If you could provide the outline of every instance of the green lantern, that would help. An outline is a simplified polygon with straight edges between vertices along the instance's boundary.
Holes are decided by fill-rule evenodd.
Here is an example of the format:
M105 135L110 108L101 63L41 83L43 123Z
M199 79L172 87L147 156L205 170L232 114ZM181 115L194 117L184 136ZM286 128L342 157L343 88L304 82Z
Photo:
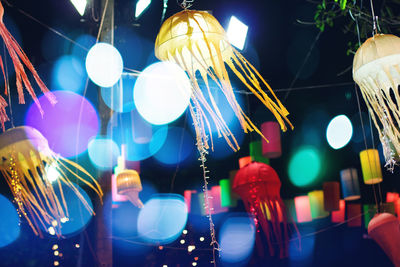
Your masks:
M264 163L269 165L269 159L263 156L262 153L262 146L261 139L260 141L256 141L250 142L249 148L252 161L254 161Z
M309 200L310 204L311 212L312 219L315 219L327 217L329 214L329 212L325 211L324 206L324 195L322 190L315 190L308 193Z

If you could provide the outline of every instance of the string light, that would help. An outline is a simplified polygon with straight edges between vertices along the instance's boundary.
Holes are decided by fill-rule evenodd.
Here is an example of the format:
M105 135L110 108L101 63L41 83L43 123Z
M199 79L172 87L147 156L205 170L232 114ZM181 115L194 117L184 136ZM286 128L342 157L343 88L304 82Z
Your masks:
M183 234L185 235L189 232L186 230L187 229L183 230Z
M200 241L202 242L206 239L204 237L200 237Z
M185 244L185 240L183 239L181 240L180 241L181 244Z
M75 244L76 249L77 248L80 248L80 244L76 243L78 244Z
M57 250L58 249L58 245L56 244L54 244L52 248L52 250Z
M59 261L54 261L54 266L59 266Z

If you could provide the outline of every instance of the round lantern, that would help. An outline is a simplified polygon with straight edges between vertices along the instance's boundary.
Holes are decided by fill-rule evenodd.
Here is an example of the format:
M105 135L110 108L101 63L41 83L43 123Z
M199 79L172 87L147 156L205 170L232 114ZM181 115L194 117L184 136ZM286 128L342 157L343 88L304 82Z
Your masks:
M262 133L269 142L265 141L267 140L262 140L262 152L265 157L270 158L276 158L280 157L282 153L281 149L281 145L280 128L278 123L274 122L266 122L261 125L261 131Z
M81 182L85 184L95 191L100 198L102 194L101 188L94 178L84 169L79 165L67 159L62 158L50 149L47 141L40 132L31 127L25 126L12 128L0 135L0 156L2 159L0 166L0 170L7 183L11 190L20 215L25 217L29 225L36 235L42 235L39 225L45 226L48 232L53 235L61 236L61 222L68 220L68 207L64 197L62 186L65 186L73 192L83 204L89 213L93 213L92 209L83 196L70 180L69 176L77 178ZM56 195L55 188L58 188L60 193Z
M334 211L339 210L340 192L340 187L339 182L325 182L323 185L323 191L324 207L325 211Z
M380 246L396 267L400 267L400 248L399 244L400 236L400 222L396 217L391 214L387 213L381 213L376 215L368 224L368 233L371 238Z
M360 152L360 159L364 182L366 184L376 184L382 182L382 174L378 150L374 149L369 149Z
M142 191L142 187L139 175L137 171L133 170L122 170L117 176L116 181L117 179L117 193L123 195L124 195L129 199L132 204L142 209L143 205L143 204L139 198L139 192Z
M186 71L191 81L192 87L191 102L189 107L196 129L197 140L201 140L208 149L208 139L212 134L209 124L214 124L220 136L223 136L232 149L237 150L239 146L234 136L225 121L211 93L206 98L199 84L203 83L210 93L209 79L214 80L225 96L245 132L253 131L262 134L245 114L237 101L231 85L230 79L226 65L246 86L273 114L279 123L281 128L284 132L287 128L286 124L292 127L287 117L289 113L277 98L270 87L255 68L237 51L230 45L227 35L217 19L207 12L185 9L164 21L157 36L155 44L155 56L162 61L169 61L177 64ZM271 95L267 94L262 87L266 88Z
M243 201L247 211L255 216L256 227L260 224L267 238L271 256L274 254L274 247L271 243L275 242L279 245L280 253L280 257L286 257L288 250L288 234L286 213L284 211L282 214L283 227L280 226L279 210L286 210L283 202L280 196L280 192L281 182L277 174L273 168L266 164L257 162L252 162L239 170L234 179L232 186L233 191L240 195ZM268 212L270 216L270 222L268 222Z
M353 63L353 79L359 86L373 121L379 133L379 137L382 144L386 163L389 168L393 168L398 159L400 152L400 139L399 135L400 115L399 105L400 101L398 94L398 87L400 84L400 38L390 34L377 34L364 42L360 48L356 52Z
M340 172L342 189L344 200L355 200L360 198L360 191L358 177L357 169L351 168L343 170Z

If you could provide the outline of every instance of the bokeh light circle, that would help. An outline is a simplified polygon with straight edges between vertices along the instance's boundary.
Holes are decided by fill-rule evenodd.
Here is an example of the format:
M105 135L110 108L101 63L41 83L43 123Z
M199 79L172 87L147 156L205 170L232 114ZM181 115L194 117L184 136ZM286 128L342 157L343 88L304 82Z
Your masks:
M168 130L167 138L164 144L158 152L154 154L154 158L160 162L169 165L176 164L183 161L188 158L189 155L193 152L194 144L194 140L192 136L184 129L179 127L170 127Z
M86 68L89 78L96 84L102 87L110 87L114 85L120 78L122 74L123 68L123 61L121 56L118 50L113 46L109 44L105 43L98 43L91 47L87 55L86 60Z
M153 243L166 244L172 242L181 235L182 231L186 225L188 214L187 207L182 196L175 194L159 194L153 196L150 200L145 203L143 208L140 210L138 218L138 232L145 241Z
M112 140L107 138L97 137L92 139L91 139L88 145L88 151L89 157L91 161L97 168L102 169L110 169L117 164L117 160L119 155L120 155L120 151L118 145Z
M134 99L135 105L140 114L149 122L156 125L168 124L174 121L181 116L188 106L190 101L191 91L191 85L186 73L176 64L168 62L157 62L144 69L137 79L134 89Z
M288 172L290 181L295 185L299 187L305 186L309 185L315 181L319 174L321 169L321 161L320 156L317 149L311 146L307 146L299 149L290 159Z
M86 207L79 197L76 194L73 190L64 184L61 184L62 190L62 195L58 186L53 186L56 196L61 200L63 196L68 207L68 214L67 218L61 218L61 234L64 236L73 236L81 232L86 226L89 222L92 217L92 213ZM72 185L76 188L83 198L87 203L91 210L93 210L93 206L92 202L90 198L87 194L81 187L76 184L72 183Z
M12 204L7 198L0 194L0 248L4 247L10 244L16 240L19 236L20 232L20 227L19 222L20 224L19 216L16 210Z
M123 76L118 83L111 87L101 87L101 95L104 102L109 108L117 112L128 112L132 111L135 107L133 96L133 88L137 77Z
M351 122L347 116L343 115L339 115L335 117L329 122L326 132L326 136L328 144L334 149L339 149L347 145L350 140L351 140L353 133L353 127Z
M256 231L254 221L248 217L242 216L244 217L232 217L227 219L222 226L219 235L219 241L221 248L221 261L229 263L239 263L244 261L250 257L254 248Z
M52 85L53 89L62 90L67 90L79 93L82 91L85 85L86 77L84 66L82 61L77 58L73 56L67 55L68 56L63 56L58 59L55 64L52 73Z
M35 103L30 106L25 116L25 125L33 127L43 134L48 141L50 148L55 152L60 154L65 157L71 157L83 153L87 149L89 141L93 136L97 136L99 129L99 119L96 111L92 104L85 98L71 91L52 91L56 97L58 102L54 106L50 104L47 98L43 95L37 99L41 105L44 112L43 118Z

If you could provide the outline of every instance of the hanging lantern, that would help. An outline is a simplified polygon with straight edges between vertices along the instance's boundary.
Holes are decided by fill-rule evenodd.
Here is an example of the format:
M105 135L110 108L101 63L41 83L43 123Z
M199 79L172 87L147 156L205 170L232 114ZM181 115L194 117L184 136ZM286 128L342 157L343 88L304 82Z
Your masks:
M276 158L280 157L282 153L281 148L281 146L280 127L278 123L270 121L271 122L266 122L261 125L261 131L264 136L268 141L267 143L267 141L263 139L262 142L262 152L265 157L270 158Z
M360 152L360 159L364 182L366 184L376 184L382 182L382 174L378 150L374 149L369 149Z
M334 223L339 223L344 222L345 216L345 209L346 203L345 205L345 200L340 200L339 203L339 210L335 211L332 211L331 216L331 221Z
M184 193L184 199L187 206L188 213L192 212L191 211L191 209L192 195L198 192L195 190L185 190Z
M296 211L297 222L300 223L313 221L312 220L311 210L309 198L308 196L299 196L294 198L295 205Z
M339 182L325 182L323 185L323 191L324 207L325 211L334 211L339 210L340 192L340 187Z
M386 202L396 202L397 200L398 198L399 200L399 193L393 192L387 192L386 197Z
M355 200L360 198L360 191L358 177L357 169L351 168L343 170L340 172L341 180L342 191L344 199L345 200Z
M252 162L238 171L233 182L232 189L239 194L243 201L247 211L255 216L256 226L261 225L263 231L266 235L271 255L274 255L274 248L271 242L275 241L279 245L280 253L280 257L287 257L288 249L288 239L287 218L285 212L281 212L282 216L283 226L280 225L279 216L279 210L286 210L283 202L280 196L280 192L281 182L277 174L273 168L263 163L256 162ZM268 221L267 209L271 219L269 223Z
M400 240L400 223L394 215L387 213L381 213L376 215L368 224L368 233L371 238L380 246L393 263L395 267L400 267L400 248L399 244Z
M62 186L68 186L77 196L87 209L89 213L94 213L92 209L68 177L73 176L79 181L88 186L95 191L100 198L102 197L102 191L100 187L93 177L84 169L79 165L54 153L49 147L47 141L40 132L33 128L25 126L10 129L0 135L0 156L2 160L0 167L1 172L12 192L20 214L24 216L35 234L42 236L39 226L48 230L49 233L61 236L61 222L68 219L68 208L63 195ZM57 187L60 191L60 197L55 192L54 187ZM88 177L90 179L84 179L81 175ZM75 169L80 172L71 171Z
M25 104L23 88L24 85L28 92L32 97L39 110L43 115L43 111L37 98L32 85L25 71L25 65L27 69L28 68L37 84L41 90L45 95L49 101L53 104L57 102L54 95L51 93L40 78L32 64L22 49L11 34L7 29L3 21L4 11L3 5L0 2L0 34L11 58L14 66L16 81L16 85L20 104ZM4 132L5 128L4 123L9 120L5 110L7 103L4 98L0 95L0 122ZM3 73L5 84L5 88L7 88L7 80L2 58L0 56L0 66ZM8 95L7 89L6 89L5 94Z
M400 104L400 99L398 93L398 85L400 85L400 70L398 69L400 64L400 38L390 34L378 34L366 40L356 52L353 63L353 79L359 86L373 121L379 133L379 137L382 144L387 167L392 170L398 159L400 152L400 133L399 129L400 119L400 111L398 107Z
M185 9L169 18L163 23L156 39L155 46L155 55L159 60L174 62L187 72L192 83L192 89L191 102L189 106L190 112L195 123L197 140L201 140L208 149L207 129L212 145L212 137L209 120L206 115L208 113L218 132L218 136L223 136L233 150L239 149L238 143L224 120L211 92L209 84L210 79L216 83L225 96L245 132L253 131L262 134L245 114L236 99L225 64L229 67L232 71L261 102L271 111L278 121L282 130L286 131L287 127L285 122L293 128L287 117L289 113L277 98L271 88L252 65L235 49L231 46L224 30L217 20L209 12ZM202 90L199 85L197 71L201 77L206 88ZM269 95L263 91L262 84L268 89Z
M129 170L125 169L127 170L122 170L118 175L116 179L117 181L117 193L126 196L132 204L139 208L143 208L143 204L139 198L139 192L142 191L142 187L139 175L137 171L133 170Z
M244 167L250 163L252 162L251 156L246 156L248 157L243 157L239 159L239 168L243 168Z
M236 206L236 200L234 199L232 194L231 183L230 179L221 179L219 183L221 190L221 206L224 207L232 207Z
M329 212L324 211L324 192L321 190L315 190L308 193L308 194L310 205L312 219L316 219L323 218L329 216Z
M350 227L361 227L362 222L361 213L361 204L348 204L347 209L347 218L348 220L347 225Z
M261 140L257 141L250 142L249 147L250 154L252 161L254 161L264 163L268 165L269 163L269 159L263 156L262 151L262 144Z
M113 204L115 204L117 208L118 204L116 203L121 202L127 202L128 200L128 199L125 195L119 194L118 195L117 184L117 176L114 174L112 174L111 181L112 198Z

